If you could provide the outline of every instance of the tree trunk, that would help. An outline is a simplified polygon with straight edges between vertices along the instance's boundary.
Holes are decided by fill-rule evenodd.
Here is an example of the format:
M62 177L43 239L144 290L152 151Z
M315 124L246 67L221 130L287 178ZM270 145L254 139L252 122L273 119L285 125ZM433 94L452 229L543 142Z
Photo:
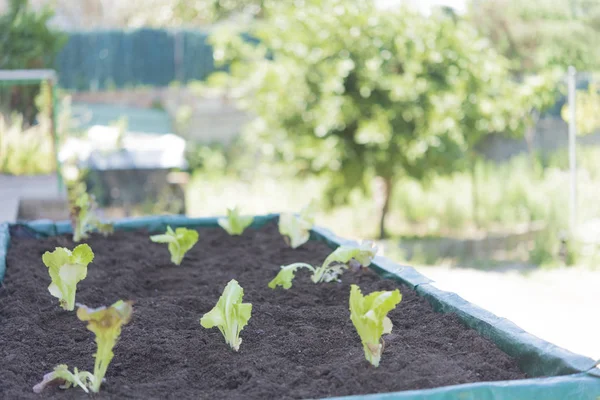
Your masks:
M388 177L382 177L382 202L380 215L379 230L379 239L383 239L386 237L385 224L385 220L389 210L389 206L392 189L392 179Z

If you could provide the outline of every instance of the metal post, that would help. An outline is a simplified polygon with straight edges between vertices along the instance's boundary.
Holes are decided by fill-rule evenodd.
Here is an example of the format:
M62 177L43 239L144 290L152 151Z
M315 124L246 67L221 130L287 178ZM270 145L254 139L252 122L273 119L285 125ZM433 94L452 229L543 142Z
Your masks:
M61 172L61 168L59 160L59 146L57 124L58 115L58 111L56 105L57 98L56 91L56 86L53 79L47 79L50 99L49 104L50 104L49 117L51 121L50 127L53 150L55 157L55 164L58 188L58 196L62 195L63 187L63 181Z
M572 233L575 230L577 218L577 182L576 159L576 136L577 132L576 121L576 71L575 67L571 66L568 69L568 93L569 115L569 127L568 131L569 139L569 154L570 176L570 222L570 229Z

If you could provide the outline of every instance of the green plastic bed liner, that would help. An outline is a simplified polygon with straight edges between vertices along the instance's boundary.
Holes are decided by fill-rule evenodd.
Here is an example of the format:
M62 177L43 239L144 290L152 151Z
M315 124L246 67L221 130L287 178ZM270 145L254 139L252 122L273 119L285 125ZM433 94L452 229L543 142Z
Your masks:
M585 374L577 374L566 376L509 381L474 383L423 390L415 390L400 392L353 396L331 398L327 400L453 400L598 400L599 392L599 379Z
M431 280L410 267L400 265L378 255L371 266L383 277L394 279L411 287L430 302L436 311L456 314L464 323L495 343L502 350L517 359L522 370L534 379L476 383L422 390L345 397L345 399L386 400L396 399L461 400L511 400L515 399L554 400L580 399L600 400L600 370L594 367L594 360L568 351L529 334L514 324L464 300L456 294L437 289ZM151 232L164 231L167 226L196 228L201 227L218 227L217 218L189 218L182 216L153 216L149 217L121 219L114 223L115 229L127 231L145 229ZM39 220L19 225L35 237L45 237L73 232L69 221L57 222ZM311 240L323 241L333 248L343 244L351 244L355 242L338 237L327 229L316 227L311 231ZM9 224L0 224L0 283L3 279L6 268L6 256L10 240ZM257 228L278 218L277 214L255 216L252 227Z

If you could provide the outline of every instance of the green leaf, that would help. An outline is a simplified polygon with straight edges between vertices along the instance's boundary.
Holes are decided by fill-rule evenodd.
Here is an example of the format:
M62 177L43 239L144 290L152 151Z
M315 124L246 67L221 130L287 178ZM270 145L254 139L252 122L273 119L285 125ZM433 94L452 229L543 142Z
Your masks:
M281 213L279 219L279 232L288 239L290 247L296 248L307 242L310 237L310 230L314 224L315 205L312 201L309 205L302 209L298 216L290 213Z
M375 256L377 252L377 248L372 241L364 241L358 246L351 246L343 245L339 247L327 257L322 266L327 266L334 262L346 264L351 260L354 259L364 267L369 266L372 260Z
M307 268L314 272L314 268L310 265L305 263L295 263L286 266L282 266L279 272L275 278L269 282L268 287L274 289L279 286L281 286L285 289L288 289L292 287L292 281L295 276L295 272L300 268Z
M174 231L169 225L165 234L155 235L151 236L150 240L157 243L168 243L168 249L171 255L171 260L175 265L180 265L185 255L198 241L198 233L197 231L184 228L178 228Z
M88 232L94 229L96 229L105 236L114 232L113 224L101 222L95 213L97 206L93 196L89 195L85 184L81 182L75 182L68 187L68 194L71 222L73 229L73 240L77 242L88 237Z
M249 216L240 216L238 207L235 207L227 210L227 218L219 218L217 223L231 235L241 235L246 228L251 225L253 221L253 217Z
M236 280L231 280L226 286L215 307L201 318L200 322L202 326L207 329L216 327L220 330L229 346L237 352L242 341L239 335L248 322L251 316L252 304L248 303L242 303L244 293L242 288Z
M77 283L85 278L87 274L87 265L93 261L94 255L89 245L85 244L80 244L72 252L65 248L57 248L52 252L45 252L41 259L48 268L52 282L49 286L48 289L51 294L59 299L62 308L69 311L74 310Z
M349 302L351 315L351 319L362 342L366 358L373 366L378 367L383 349L381 342L381 335L391 333L392 327L392 322L386 315L400 303L402 296L399 290L373 292L366 296L363 296L358 285L351 285L350 297Z
M95 356L95 361L94 372L90 387L93 393L97 393L104 378L107 369L114 355L113 350L120 336L122 326L128 323L131 319L133 311L133 302L120 300L109 307L101 307L93 309L89 308L84 305L78 305L77 316L81 321L88 321L87 329L93 332L96 336L97 350Z
M77 368L74 369L74 373L69 372L67 364L61 364L56 366L52 372L45 374L42 381L33 387L33 391L39 394L49 385L56 381L64 382L60 387L64 390L76 385L82 388L87 393L89 393L87 381L89 376L87 372L79 372Z
M246 144L256 146L253 152L245 149L250 164L256 152L262 152L264 162L295 174L314 175L327 182L327 201L333 204L347 204L352 201L354 189L368 193L374 177L381 177L386 183L382 193L395 193L394 186L401 176L421 180L441 174L451 174L469 167L468 156L484 137L496 131L514 131L523 134L522 124L532 103L519 100L518 86L511 78L508 62L476 34L470 21L435 12L427 16L405 7L382 10L371 1L304 1L301 6L292 1L271 2L259 22L251 25L243 32L257 38L256 44L243 40L238 34L226 35L217 31L211 38L220 59L233 66L227 70L229 79L223 79L223 88L234 87L239 95L237 103L255 117L245 130ZM294 248L308 240L308 233L288 216L282 216L280 230Z
M97 350L95 356L94 374L86 371L80 371L75 367L73 374L69 371L67 365L63 364L56 366L53 372L46 374L41 382L34 386L33 391L39 393L52 383L58 381L62 383L61 388L66 390L73 385L80 386L87 394L90 390L94 393L98 393L109 365L114 355L112 351L120 335L122 326L130 321L133 309L132 302L119 300L109 307L102 307L91 309L83 305L78 304L77 317L82 321L88 321L87 328L96 335Z
M311 278L314 283L325 282L330 282L338 280L339 276L348 268L348 263L353 259L365 267L369 266L377 251L377 247L371 241L365 241L359 246L348 246L344 245L339 247L330 254L319 268L315 272Z

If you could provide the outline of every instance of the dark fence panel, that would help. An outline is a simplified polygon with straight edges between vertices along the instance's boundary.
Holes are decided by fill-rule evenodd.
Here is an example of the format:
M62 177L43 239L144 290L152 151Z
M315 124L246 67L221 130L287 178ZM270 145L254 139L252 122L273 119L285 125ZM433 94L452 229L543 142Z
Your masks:
M74 90L91 90L117 88L142 85L165 86L174 81L186 82L192 80L202 80L216 70L213 60L212 49L207 40L209 34L198 31L171 31L159 29L137 29L139 30L121 31L114 30L106 31L75 32L69 33L69 40L57 58L56 66L61 87Z

